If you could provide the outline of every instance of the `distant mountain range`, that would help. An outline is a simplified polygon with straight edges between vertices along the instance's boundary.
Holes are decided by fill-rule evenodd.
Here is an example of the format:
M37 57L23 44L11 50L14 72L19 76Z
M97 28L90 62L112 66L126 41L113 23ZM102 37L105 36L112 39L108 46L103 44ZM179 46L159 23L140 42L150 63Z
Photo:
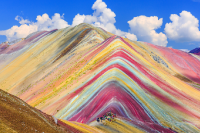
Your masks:
M114 35L100 28L84 23L77 26L57 30L36 32L30 35L26 38L12 45L9 45L5 43L0 45L0 88L3 90L25 101L32 110L42 110L36 113L42 117L35 118L36 122L40 118L50 123L48 128L53 130L59 128L59 132L123 132L163 132L167 133L174 132L200 132L200 56L196 55L197 52L190 51L190 53L184 52L176 49L158 46L145 42L132 41L126 38ZM110 111L116 114L116 119L112 122L106 121L103 123L95 120ZM48 114L47 116L55 120L50 122L48 121L44 114ZM10 118L6 121L0 122L5 125L11 122ZM18 125L20 131L26 129L22 125ZM21 105L15 105L18 110ZM34 129L39 130L36 125ZM1 115L0 119L5 116ZM2 124L0 130L2 131Z
M200 47L196 48L190 51L189 53L194 53L192 54L200 55Z

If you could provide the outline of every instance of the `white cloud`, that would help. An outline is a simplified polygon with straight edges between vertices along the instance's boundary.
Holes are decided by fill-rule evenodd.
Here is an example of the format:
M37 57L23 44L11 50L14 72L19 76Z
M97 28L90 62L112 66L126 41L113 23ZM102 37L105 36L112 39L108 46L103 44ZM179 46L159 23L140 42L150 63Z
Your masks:
M185 52L189 52L191 50L185 49L180 49L180 50Z
M51 20L48 15L49 14L43 14L42 16L38 15L36 19L38 21L35 23L38 27L38 31L47 30L59 29L64 28L70 25L67 24L69 23L65 21L63 15L64 17L64 13L61 17L60 14L56 13L55 12L54 17L53 15Z
M72 23L72 27L73 26L77 25L81 23L86 23L93 24L95 26L100 27L106 30L107 31L120 36L129 38L129 39L133 40L137 40L137 37L133 34L126 32L120 30L116 28L114 24L116 21L115 19L116 15L109 7L108 9L106 3L101 0L95 0L97 1L93 4L92 8L94 11L93 15L83 15L77 14L74 18Z
M130 29L130 32L136 35L142 41L144 41L149 42L153 44L162 46L166 46L168 42L167 43L167 39L166 35L161 32L159 33L158 34L155 30L161 27L163 22L163 20L161 17L159 20L157 16L154 16L148 17L141 15L143 16L134 17L132 20L128 21Z
M196 41L200 41L200 32L198 26L199 28L199 20L189 12L187 11L182 11L179 16L176 14L171 14L170 19L173 22L165 24L165 31L167 35L168 38L172 40L183 42Z
M73 18L72 26L75 26L79 24L84 22L85 16L86 15L82 15L78 14Z
M18 26L14 26L9 29L4 31L0 31L0 35L4 35L6 36L8 41L11 41L19 38L23 38L30 34L31 33L37 31L37 27L36 25L32 25L22 24L24 25L20 25L18 28Z
M21 16L17 16L16 15L15 20L19 21L20 24L25 24L28 23L26 24L30 23L30 21L26 19L24 20Z
M159 20L157 16L154 16L148 17L144 16L134 17L132 20L128 21L130 28L130 32L126 32L122 31L119 29L117 29L115 25L116 21L115 19L116 15L111 9L107 7L106 3L101 0L96 0L92 7L94 11L92 15L84 15L77 14L73 19L72 26L75 26L81 23L88 23L98 27L100 27L106 30L107 31L120 36L128 38L135 41L136 41L138 36L141 41L144 41L152 43L157 45L166 46L167 44L167 39L166 35L161 32L157 33L155 30L161 27L161 26L163 22L161 17ZM40 15L42 16L38 15L35 22L31 22L27 19L23 19L22 17L18 16L16 16L15 20L20 21L18 22L22 25L18 26L14 26L9 29L4 31L0 31L0 35L6 35L8 41L11 41L15 39L27 37L26 36L33 32L47 30L57 29L64 28L68 26L68 22L66 22L63 18L64 15L61 16L60 14L56 13L51 17L53 18L49 18L49 15L45 13L46 14Z
M20 38L24 38L31 33L38 31L47 30L47 31L55 29L65 28L65 27L69 26L67 22L63 19L64 13L61 17L60 14L56 13L52 16L52 20L51 17L50 19L47 13L46 15L46 13L41 16L39 14L36 19L38 21L34 22L30 22L30 21L26 19L24 20L22 17L18 16L15 17L15 20L20 21L18 22L22 25L18 26L16 26L16 25L7 30L1 31L0 30L0 35L4 35L6 36L8 41L11 41Z

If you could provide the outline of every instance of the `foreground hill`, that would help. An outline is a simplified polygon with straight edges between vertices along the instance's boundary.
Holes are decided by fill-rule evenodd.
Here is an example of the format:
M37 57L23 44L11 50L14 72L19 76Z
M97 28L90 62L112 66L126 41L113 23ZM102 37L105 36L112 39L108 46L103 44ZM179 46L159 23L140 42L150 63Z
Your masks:
M0 132L3 133L13 133L17 132L22 133L30 133L34 132L46 133L44 132L53 133L58 133L71 132L69 126L67 130L67 125L63 124L62 123L62 122L56 119L51 116L44 113L32 107L18 98L12 95L5 92L0 89Z
M46 31L34 33L23 40L10 46L3 44L0 53L0 87L4 90L22 99L32 106L50 115L54 115L63 122L83 131L88 130L91 132L125 132L185 132L200 132L200 90L200 60L199 56L174 49L158 46L143 42L132 41L109 33L100 28L97 28L87 24L81 24L75 27L68 27L63 29L46 32ZM96 118L101 116L110 110L118 115L115 121L106 125L96 122Z

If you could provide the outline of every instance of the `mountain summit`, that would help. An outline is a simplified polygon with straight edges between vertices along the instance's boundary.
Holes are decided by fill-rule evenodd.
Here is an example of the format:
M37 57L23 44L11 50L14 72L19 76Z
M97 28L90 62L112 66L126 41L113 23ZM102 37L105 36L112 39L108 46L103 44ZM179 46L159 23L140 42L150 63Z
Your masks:
M54 115L58 119L67 124L83 132L186 132L200 132L200 90L200 57L195 55L178 50L155 45L144 42L132 41L122 37L114 35L100 28L84 23L74 27L68 27L60 30L44 31L38 32L12 45L8 45L2 44L0 54L0 88L20 98L30 105L50 115ZM105 121L107 123L97 122L96 119L105 115L108 111L116 114L116 118L114 122Z

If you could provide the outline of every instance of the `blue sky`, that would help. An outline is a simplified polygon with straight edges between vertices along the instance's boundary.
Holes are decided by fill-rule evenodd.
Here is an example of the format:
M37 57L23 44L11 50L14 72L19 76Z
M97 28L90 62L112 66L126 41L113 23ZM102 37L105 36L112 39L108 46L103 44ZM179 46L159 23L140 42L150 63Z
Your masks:
M200 33L198 25L200 18L200 0L136 0L117 0L113 1L109 0L78 0L74 1L62 0L57 1L53 0L44 1L46 0L22 1L11 0L7 1L1 1L0 8L0 42L9 41L16 39L19 37L24 37L32 31L43 30L50 30L54 28L62 28L68 26L73 26L81 22L87 22L97 26L103 27L105 29L116 34L132 39L132 40L145 41L158 45L170 47L177 49L186 49L190 50L200 46ZM14 26L16 25L18 29L11 32L6 32ZM42 19L47 17L44 23L41 19L35 20L40 15ZM22 28L28 32L25 33L21 32ZM172 14L174 21L169 18ZM22 25L27 25L24 29ZM27 30L25 28L31 28L31 30ZM167 23L170 25L166 28ZM140 23L144 21L144 25ZM174 20L178 19L177 22Z

